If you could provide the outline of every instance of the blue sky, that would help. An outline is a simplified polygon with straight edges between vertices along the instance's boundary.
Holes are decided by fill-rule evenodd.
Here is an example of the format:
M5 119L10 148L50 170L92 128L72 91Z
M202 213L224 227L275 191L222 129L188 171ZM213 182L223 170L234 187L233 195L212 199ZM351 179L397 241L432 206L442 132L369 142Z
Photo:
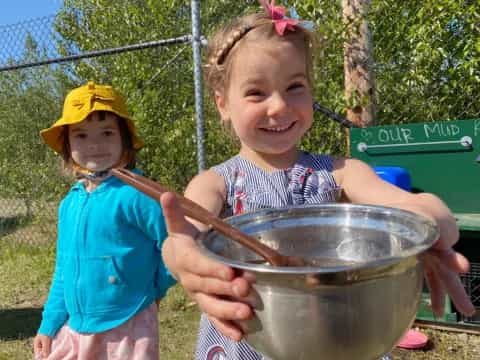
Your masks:
M62 6L63 0L7 0L2 2L0 9L0 26L9 24L13 24L27 20L55 14L58 9Z

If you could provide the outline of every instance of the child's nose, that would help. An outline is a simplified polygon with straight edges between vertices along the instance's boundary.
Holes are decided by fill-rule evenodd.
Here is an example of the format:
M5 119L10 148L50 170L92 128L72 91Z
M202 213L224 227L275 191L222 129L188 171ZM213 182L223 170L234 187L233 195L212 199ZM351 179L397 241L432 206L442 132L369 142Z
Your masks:
M273 116L278 114L286 110L288 106L285 97L278 93L271 96L270 102L268 110L268 114L269 116Z
M89 151L90 150L97 150L100 146L99 142L95 141L93 141L88 144Z

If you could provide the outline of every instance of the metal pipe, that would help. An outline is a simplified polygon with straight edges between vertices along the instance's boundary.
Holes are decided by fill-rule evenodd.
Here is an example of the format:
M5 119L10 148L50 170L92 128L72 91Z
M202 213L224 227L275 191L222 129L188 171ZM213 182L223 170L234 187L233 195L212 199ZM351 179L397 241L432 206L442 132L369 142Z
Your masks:
M201 58L201 49L202 43L200 23L200 0L192 0L191 3L192 29L192 35L191 42L193 51L194 79L195 104L197 151L198 172L202 171L205 167L204 150L204 129L203 106L203 92L202 81Z
M360 126L358 126L344 117L319 104L319 103L315 101L313 105L314 110L323 114L339 123L343 126L349 128L356 128Z
M0 67L0 72L20 69L25 68L72 61L77 60L115 54L130 51L156 47L176 44L185 43L191 40L191 35L186 35L180 37L154 41L114 48L85 52L81 54L72 55L58 58L14 65Z

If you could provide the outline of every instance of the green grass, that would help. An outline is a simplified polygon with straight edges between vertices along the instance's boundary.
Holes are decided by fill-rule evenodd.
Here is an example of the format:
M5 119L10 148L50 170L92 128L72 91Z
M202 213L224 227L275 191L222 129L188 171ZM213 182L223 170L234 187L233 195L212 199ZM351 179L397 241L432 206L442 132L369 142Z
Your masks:
M0 360L22 359L32 359L32 341L40 324L42 307L48 293L49 287L54 266L55 250L53 241L39 237L37 232L37 238L34 244L14 240L11 235L0 237ZM192 359L198 326L199 313L196 306L191 303L180 286L176 286L171 289L160 305L159 318L160 342L160 350L163 359L181 360Z
M11 234L0 236L0 360L32 359L32 341L40 322L42 306L46 298L54 265L55 251L53 241L37 230L34 241L18 241ZM181 287L176 286L170 290L160 306L159 317L160 343L160 352L162 360L183 360L192 359L198 327L199 312L187 297ZM431 330L422 330L429 335L430 343L429 348L418 351L412 351L396 349L393 353L395 360L422 360L433 359L440 360L463 359L467 360L480 359L480 336Z
M196 306L190 302L182 288L178 285L171 289L165 299L161 302L159 314L160 348L160 354L162 359L182 360L193 359L193 355L195 346L199 320L199 312Z
M0 242L0 359L27 359L31 357L31 341L36 332L41 317L41 308L47 292L53 266L54 250L52 246L45 243L34 246L8 241L7 237L1 237Z

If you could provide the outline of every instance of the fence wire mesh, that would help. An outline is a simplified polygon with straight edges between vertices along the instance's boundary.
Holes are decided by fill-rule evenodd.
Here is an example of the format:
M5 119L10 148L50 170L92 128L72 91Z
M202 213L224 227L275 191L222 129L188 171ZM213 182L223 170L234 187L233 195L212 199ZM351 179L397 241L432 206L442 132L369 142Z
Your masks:
M55 238L56 208L59 200L67 192L72 180L62 175L60 161L40 140L38 133L60 117L65 93L90 79L100 83L111 83L124 94L146 145L140 154L140 166L147 175L180 190L197 171L197 160L193 60L190 42L191 24L189 4L183 1L151 2L120 0L114 3L106 0L68 0L57 15L0 27L0 172L0 237L29 242ZM375 82L376 124L393 124L420 121L475 118L480 117L480 103L477 99L480 86L479 1L414 1L372 0L367 18L373 43L373 67ZM295 5L302 18L314 20L317 26L320 45L316 52L314 79L316 100L325 107L341 115L362 98L344 99L343 53L346 36L340 1L319 0L315 1L287 1L287 5ZM338 154L346 152L346 136L341 125L318 112L313 127L302 144L308 149ZM204 138L206 167L219 162L235 152L235 145L222 131L211 101L205 101L205 125ZM257 7L257 0L239 1L201 1L201 33L207 36L222 23Z
M476 263L472 262L469 272L460 276L463 284L473 304L477 310L476 314L469 317L461 315L464 322L480 325L480 316L479 312L480 306L480 263Z

